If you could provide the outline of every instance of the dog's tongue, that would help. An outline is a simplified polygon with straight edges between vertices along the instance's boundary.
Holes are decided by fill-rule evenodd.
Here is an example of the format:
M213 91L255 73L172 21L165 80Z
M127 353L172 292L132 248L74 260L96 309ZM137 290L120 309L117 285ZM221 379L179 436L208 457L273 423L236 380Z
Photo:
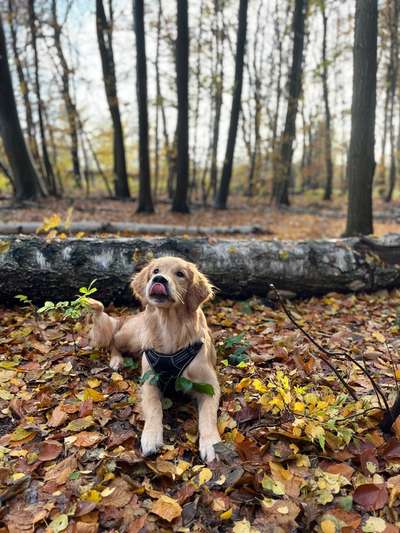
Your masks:
M161 283L154 283L151 288L151 295L162 295L167 296L167 291L165 286Z

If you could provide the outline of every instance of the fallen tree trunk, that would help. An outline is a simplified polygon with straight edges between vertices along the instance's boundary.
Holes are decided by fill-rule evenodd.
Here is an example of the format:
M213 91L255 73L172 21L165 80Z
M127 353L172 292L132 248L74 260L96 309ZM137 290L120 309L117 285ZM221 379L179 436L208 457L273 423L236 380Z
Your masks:
M128 285L131 275L142 267L147 260L155 256L170 254L186 258L196 263L220 291L221 296L242 298L254 295L267 296L269 283L274 283L278 289L290 291L299 296L341 291L377 290L383 288L400 287L400 235L396 234L375 239L357 238L330 240L299 241L231 240L210 241L206 239L164 238L140 239L130 238L108 239L89 238L79 239L55 239L49 242L40 238L0 236L0 302L7 304L15 302L15 295L21 293L26 294L35 301L68 299L74 296L80 287L89 285L96 278L97 297L106 303L131 304L132 300Z
M267 234L271 232L258 225L224 226L216 226L212 227L200 226L179 226L160 224L128 223L120 222L118 223L110 222L82 221L80 222L72 223L66 226L62 225L56 227L57 231L72 234L81 232L90 234L95 233L115 233L124 232L141 234L170 235L184 234L199 235L226 234L226 235L239 234L247 235L252 234ZM32 234L40 232L43 224L39 222L6 222L0 224L0 234L8 235L19 234Z

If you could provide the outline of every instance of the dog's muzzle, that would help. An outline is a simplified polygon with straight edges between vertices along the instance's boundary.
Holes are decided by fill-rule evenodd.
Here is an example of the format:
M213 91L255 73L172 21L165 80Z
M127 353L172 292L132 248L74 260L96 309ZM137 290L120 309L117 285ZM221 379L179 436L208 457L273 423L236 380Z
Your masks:
M152 282L150 288L149 295L158 298L167 298L169 295L168 284L168 280L162 276L161 275L157 275L153 277Z

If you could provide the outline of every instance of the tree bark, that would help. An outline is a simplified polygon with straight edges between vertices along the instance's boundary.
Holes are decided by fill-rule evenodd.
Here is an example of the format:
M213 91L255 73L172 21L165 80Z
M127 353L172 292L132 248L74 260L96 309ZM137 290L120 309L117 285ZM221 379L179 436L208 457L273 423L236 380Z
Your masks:
M235 61L235 70L234 85L228 137L220 185L215 202L216 209L226 209L232 173L234 155L237 133L241 104L241 98L243 79L243 73L247 28L247 16L248 0L240 0L238 19L238 26L236 50Z
M39 74L39 57L37 45L37 19L35 11L35 0L29 0L28 4L29 22L31 37L31 43L33 51L34 69L34 88L37 101L37 108L41 146L43 164L48 190L51 195L57 196L59 192L57 186L54 170L50 160L47 143L47 139L44 120L44 107L41 94L41 88Z
M293 150L293 144L296 132L296 119L298 108L298 103L301 92L302 82L302 71L304 40L305 21L307 12L308 0L295 0L295 7L293 15L293 28L294 38L292 60L289 76L288 85L288 99L287 110L284 129L281 136L280 143L280 149L276 168L276 172L273 177L273 184L272 199L277 206L284 205L289 205L289 185L292 168Z
M353 59L354 65L351 119L352 120L351 135L347 166L347 175L349 187L349 192L346 235L369 234L373 233L372 194L373 177L375 168L374 152L375 136L376 81L377 63L377 29L378 15L377 0L356 0L356 9Z
M395 104L396 93L398 81L398 68L399 54L398 37L399 5L397 0L391 0L389 5L390 7L390 17L389 21L390 29L390 52L389 85L390 104L389 109L389 129L390 151L390 161L389 184L385 200L389 203L392 199L396 180L397 167L395 128L394 122Z
M17 111L11 76L9 68L5 38L1 16L0 17L0 131L3 141L4 147L11 170L15 189L16 201L35 200L45 195L45 189L41 183L30 156L29 151L24 139Z
M52 17L53 35L55 46L61 67L61 91L65 107L69 129L69 133L71 142L70 149L73 173L76 185L80 187L82 178L81 175L78 144L78 128L79 118L77 115L77 109L72 97L70 86L70 80L71 70L66 59L61 42L62 28L58 21L56 0L52 0Z
M134 24L136 40L136 85L138 106L139 122L139 152L140 168L138 205L137 212L154 213L152 198L149 153L148 117L147 74L145 36L144 13L144 4L143 0L134 0L133 8L134 12Z
M189 173L189 101L188 94L189 72L189 39L188 16L188 0L177 0L177 25L176 58L177 91L178 103L177 138L177 175L175 192L172 207L172 212L189 213L188 203Z
M325 135L324 139L325 149L325 161L326 179L323 200L328 201L332 199L333 176L332 148L331 135L331 115L329 99L328 76L327 40L328 20L326 10L325 0L322 0L321 7L323 26L322 60L322 73L321 73L323 89L323 95L325 111Z
M30 100L28 84L24 71L23 66L18 48L18 44L17 29L18 25L16 21L17 13L15 4L15 0L8 0L8 7L9 23L14 60L17 72L20 90L23 98L28 139L28 145L34 161L40 170L41 161L40 160L39 151L36 139L36 130L33 118L32 106Z
M135 271L141 268L150 257L168 254L180 256L196 263L219 290L219 295L225 297L244 298L253 295L264 297L268 295L270 283L274 283L278 289L289 291L298 296L326 293L332 291L367 291L400 286L400 235L389 235L382 238L373 239L361 238L309 241L222 240L210 243L208 239L191 239L168 238L142 239L123 238L103 240L94 238L88 239L56 239L49 241L39 238L15 238L2 236L0 262L0 300L5 304L14 303L16 294L25 294L37 302L48 300L61 300L73 298L81 286L87 286L96 278L97 297L106 303L113 301L120 304L132 304L132 297L128 286L130 278Z
M112 40L112 16L109 21L107 19L102 0L96 0L96 25L98 42L101 59L103 76L105 91L113 125L113 148L114 170L114 178L115 194L117 198L129 198L130 196L126 164L123 129L121 120L117 90L114 58Z

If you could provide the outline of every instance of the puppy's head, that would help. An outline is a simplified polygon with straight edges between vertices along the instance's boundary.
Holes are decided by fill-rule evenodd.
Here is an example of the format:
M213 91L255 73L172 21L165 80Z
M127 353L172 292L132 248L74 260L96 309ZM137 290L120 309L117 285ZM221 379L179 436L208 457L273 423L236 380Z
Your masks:
M189 312L193 312L203 303L213 296L213 291L211 286L207 279L203 274L199 272L195 265L182 259L174 257L163 257L151 261L144 269L134 276L131 287L136 297L140 300L143 305L149 304L156 307L166 308L174 306L181 306L186 307Z

